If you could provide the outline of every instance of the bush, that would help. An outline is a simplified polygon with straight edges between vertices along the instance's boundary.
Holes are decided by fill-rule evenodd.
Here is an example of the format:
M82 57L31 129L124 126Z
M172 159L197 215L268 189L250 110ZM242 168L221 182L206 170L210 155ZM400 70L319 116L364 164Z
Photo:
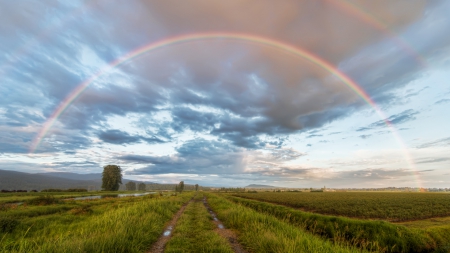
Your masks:
M56 204L60 202L61 201L57 199L50 195L46 195L44 196L40 196L36 198L32 199L26 201L27 204L32 205L47 205Z
M12 232L17 225L19 225L19 221L16 220L8 217L4 217L0 218L0 232L7 233Z
M88 205L87 206L83 206L72 209L70 212L75 215L90 214L94 211L90 208L92 207Z

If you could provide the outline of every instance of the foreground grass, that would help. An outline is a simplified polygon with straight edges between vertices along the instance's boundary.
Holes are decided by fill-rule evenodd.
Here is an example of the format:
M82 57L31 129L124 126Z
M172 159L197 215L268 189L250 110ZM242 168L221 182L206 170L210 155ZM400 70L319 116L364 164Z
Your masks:
M432 252L441 250L447 248L450 242L450 226L433 227L426 230L411 228L400 226L383 221L361 220L309 213L284 206L253 200L230 196L226 197L234 202L250 208L260 213L269 215L303 228L311 233L330 239L335 242L346 242L364 249L374 250L388 252Z
M208 202L212 208L227 227L232 229L237 230L239 241L248 249L252 252L332 252L361 252L361 250L350 246L346 246L338 245L308 233L298 227L275 218L269 215L259 213L251 209L235 203L215 194L207 194Z
M192 197L192 193L185 193L178 196L166 196L162 197L150 196L131 198L116 198L85 201L72 201L46 206L19 206L15 209L11 209L1 212L2 222L7 225L12 224L9 229L6 225L6 229L0 230L0 252L142 252L149 248L158 238L162 232L165 224L181 206L184 203ZM36 216L32 214L39 211L42 215Z
M396 222L429 218L438 217L450 216L450 194L446 193L417 193L395 192L292 192L260 192L256 194L248 193L236 193L235 196L265 201L301 209L307 211L324 214L366 219L378 219Z
M226 240L218 235L214 230L215 226L211 221L211 217L202 202L203 194L197 194L193 202L190 203L186 208L183 214L176 225L173 236L167 244L164 252L187 252L218 252L231 253L233 252Z

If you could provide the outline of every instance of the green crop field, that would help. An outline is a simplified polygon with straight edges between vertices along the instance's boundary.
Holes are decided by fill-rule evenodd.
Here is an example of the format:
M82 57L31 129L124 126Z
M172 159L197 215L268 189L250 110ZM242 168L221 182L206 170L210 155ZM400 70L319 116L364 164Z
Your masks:
M236 196L269 202L288 206L315 213L334 215L366 219L378 219L396 222L422 219L436 217L450 216L450 194L440 193L404 193L382 192L261 192L257 193L237 193L233 195Z

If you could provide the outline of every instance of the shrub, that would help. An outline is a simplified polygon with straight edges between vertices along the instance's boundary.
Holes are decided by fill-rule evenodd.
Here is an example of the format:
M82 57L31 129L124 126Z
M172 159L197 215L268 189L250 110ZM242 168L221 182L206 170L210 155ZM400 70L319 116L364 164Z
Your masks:
M57 199L50 195L46 195L44 196L40 196L36 198L32 199L26 201L27 204L32 205L47 205L56 204L60 202L61 201Z
M1 217L0 220L0 232L8 233L13 231L16 226L19 225L19 221L18 221L15 219L7 217Z

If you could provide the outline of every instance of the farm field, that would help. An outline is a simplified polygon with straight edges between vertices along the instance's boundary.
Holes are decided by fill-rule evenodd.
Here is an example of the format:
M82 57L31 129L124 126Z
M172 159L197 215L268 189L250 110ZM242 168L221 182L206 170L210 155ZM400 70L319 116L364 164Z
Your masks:
M152 194L139 197L109 198L86 200L61 200L59 195L45 195L37 194L20 205L12 204L2 204L0 211L0 252L448 252L450 244L450 217L441 217L395 223L385 221L316 214L283 205L224 194L205 192L185 192L176 196L172 193L164 195ZM287 193L273 193L281 199ZM256 196L267 193L233 195ZM314 195L318 193L291 193ZM155 245L163 245L157 251ZM168 227L171 231L166 235Z
M379 220L369 220L318 214L304 211L286 206L224 194L224 197L235 203L252 209L260 213L275 217L281 220L300 227L309 232L330 240L336 242L346 242L364 249L374 250L384 252L441 252L436 250L450 247L450 226L443 224L439 226L431 226L415 227L411 226L407 227L402 225Z
M377 219L395 222L407 221L438 217L450 216L450 194L442 193L405 193L383 192L260 192L256 193L236 193L232 195L236 196L284 205L310 212L364 219Z

